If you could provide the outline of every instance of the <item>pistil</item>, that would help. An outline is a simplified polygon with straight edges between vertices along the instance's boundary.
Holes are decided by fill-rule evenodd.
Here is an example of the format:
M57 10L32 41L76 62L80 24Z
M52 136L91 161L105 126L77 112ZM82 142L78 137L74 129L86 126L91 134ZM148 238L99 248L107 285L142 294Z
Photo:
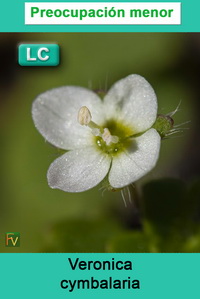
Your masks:
M113 143L117 143L119 142L119 138L116 136L111 135L111 134L108 128L103 128L92 121L92 116L90 111L86 106L82 106L84 107L81 107L78 113L78 122L82 125L87 126L92 130L92 134L95 136L97 136L101 137L106 144L108 146L112 144Z

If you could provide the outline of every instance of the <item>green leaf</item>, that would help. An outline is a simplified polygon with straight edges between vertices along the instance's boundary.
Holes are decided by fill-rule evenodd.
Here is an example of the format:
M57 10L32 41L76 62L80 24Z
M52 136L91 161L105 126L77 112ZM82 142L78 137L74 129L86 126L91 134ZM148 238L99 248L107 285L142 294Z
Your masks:
M183 247L183 252L188 252L192 253L195 252L199 253L200 251L200 229L199 225L196 229L196 233L188 237L188 238L184 244Z
M145 231L149 237L150 241L150 250L154 252L181 252L183 243L185 239L185 225L187 217L186 211L187 193L187 187L184 182L177 179L160 179L146 184L143 188L142 204L143 206L144 228Z
M131 253L134 252L136 253L143 252L149 252L148 242L146 237L145 234L139 231L131 232L132 231L128 232L124 232L111 239L108 244L107 249L108 247L108 252Z
M169 234L169 230L184 224L185 218L183 211L183 206L185 206L186 200L187 189L185 184L181 181L176 179L160 179L162 180L153 181L144 185L143 190L143 207L144 215L145 219L153 225L160 234L165 235Z
M194 220L200 222L200 179L198 179L190 185L189 190L188 201L187 210L189 214L190 212L191 218L194 224Z
M120 232L120 227L116 223L111 220L64 220L54 225L47 235L46 243L42 251L45 252L106 252L106 244L109 238L116 234Z

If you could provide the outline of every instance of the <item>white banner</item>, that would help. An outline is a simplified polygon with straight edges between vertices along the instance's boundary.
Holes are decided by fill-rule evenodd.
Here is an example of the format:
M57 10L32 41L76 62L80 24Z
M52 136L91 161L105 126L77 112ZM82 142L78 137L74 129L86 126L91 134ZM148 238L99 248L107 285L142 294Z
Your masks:
M25 2L25 24L30 25L133 25L181 25L181 3L177 2L142 2L144 3L138 2L84 2Z

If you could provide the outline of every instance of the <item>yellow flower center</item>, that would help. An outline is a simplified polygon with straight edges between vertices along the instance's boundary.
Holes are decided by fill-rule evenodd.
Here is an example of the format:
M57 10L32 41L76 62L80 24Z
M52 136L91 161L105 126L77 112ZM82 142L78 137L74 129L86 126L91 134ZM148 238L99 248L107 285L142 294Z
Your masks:
M79 110L78 117L78 122L82 125L88 126L91 130L94 137L95 144L97 145L97 148L108 154L115 155L126 149L130 146L131 142L130 138L134 133L132 129L126 126L125 126L116 120L112 120L108 121L102 126L97 125L97 124L92 121L92 116L89 110L86 106L84 106Z

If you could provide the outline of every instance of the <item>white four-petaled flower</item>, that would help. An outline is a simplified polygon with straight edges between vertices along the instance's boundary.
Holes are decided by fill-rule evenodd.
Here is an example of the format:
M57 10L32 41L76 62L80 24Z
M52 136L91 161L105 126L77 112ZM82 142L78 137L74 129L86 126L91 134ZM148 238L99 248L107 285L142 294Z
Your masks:
M50 187L60 189L69 192L81 192L89 189L97 185L107 176L110 185L114 188L122 188L136 181L150 171L155 165L158 158L160 146L160 137L156 130L151 128L156 119L157 113L157 98L150 84L142 77L138 75L131 75L114 83L102 101L97 94L85 88L72 86L62 87L50 90L38 96L33 104L32 111L33 119L36 127L46 140L55 146L62 149L67 150L67 152L53 162L50 166L47 176Z

